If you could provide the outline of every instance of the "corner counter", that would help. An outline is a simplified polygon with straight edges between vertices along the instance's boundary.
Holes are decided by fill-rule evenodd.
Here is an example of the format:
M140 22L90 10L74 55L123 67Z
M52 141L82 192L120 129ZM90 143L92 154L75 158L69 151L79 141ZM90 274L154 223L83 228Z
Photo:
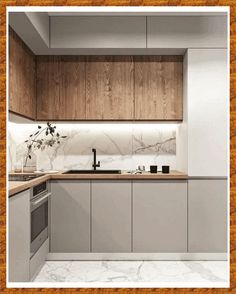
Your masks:
M65 171L61 171L55 174L45 174L40 177L26 182L18 181L12 181L8 182L8 192L9 198L15 194L39 184L42 182L53 179L54 180L112 180L188 180L188 175L179 171L173 170L168 174L164 174L160 172L156 173L144 172L141 174L132 174L124 171L120 174L64 174Z

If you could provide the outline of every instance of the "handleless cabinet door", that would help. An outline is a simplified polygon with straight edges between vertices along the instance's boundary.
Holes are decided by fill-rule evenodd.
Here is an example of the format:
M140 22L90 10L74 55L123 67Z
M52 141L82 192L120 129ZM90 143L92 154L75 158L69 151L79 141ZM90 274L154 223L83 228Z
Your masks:
M37 120L47 120L51 119L60 120L78 120L85 119L85 65L84 58L79 56L37 56Z
M10 27L9 32L9 110L13 112L31 119L35 119L36 105L36 78L35 80L36 74L35 56L31 51L13 30Z
M66 180L67 181L59 180L57 181L52 181L51 186L51 190L52 194L51 199L51 225L50 229L51 233L50 242L50 252L54 253L58 252L67 253L90 252L90 181L86 181Z
M195 16L183 16L179 17L173 16L147 16L147 48L223 48L227 47L227 16Z
M182 56L134 56L135 64L135 120L183 120L183 96L182 91L183 85L183 61Z
M133 56L93 56L91 57L87 57L86 68L86 120L133 120L134 104L134 71Z
M131 252L131 181L110 181L92 181L92 252Z
M133 252L187 252L187 181L133 181Z
M190 252L227 252L227 180L222 179L216 180L206 180L208 179L200 180L195 179L193 180L189 180L188 189L188 234L189 238L188 245Z
M50 17L51 31L51 48L76 48L74 49L83 48L87 49L102 48L116 48L114 49L123 48L146 48L146 16L66 16L56 16L54 17Z
M25 191L20 193L9 198L9 226L8 253L8 264L9 282L29 282L30 276L29 277L30 257L30 190Z

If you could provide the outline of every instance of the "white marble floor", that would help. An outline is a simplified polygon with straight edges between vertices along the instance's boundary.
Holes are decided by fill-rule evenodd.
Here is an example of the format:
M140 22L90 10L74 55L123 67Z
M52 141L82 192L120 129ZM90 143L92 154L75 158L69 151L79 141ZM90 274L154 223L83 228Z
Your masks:
M199 284L209 282L210 287L224 284L227 288L228 278L228 263L225 261L47 261L33 282L79 282L83 282L91 284L95 282L112 283L132 282L133 283L167 283L184 283Z

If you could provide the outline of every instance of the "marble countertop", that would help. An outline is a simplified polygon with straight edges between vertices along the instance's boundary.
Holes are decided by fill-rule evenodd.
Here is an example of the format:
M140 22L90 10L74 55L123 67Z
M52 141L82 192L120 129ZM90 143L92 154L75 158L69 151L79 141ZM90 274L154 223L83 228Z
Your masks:
M188 177L188 175L179 171L172 170L169 174L164 174L160 172L156 173L144 172L141 174L132 174L124 171L120 174L64 174L65 171L61 171L57 173L51 174L44 174L43 176L27 181L8 181L8 197L12 196L17 193L37 185L41 182L54 179L55 180L101 180L105 179L112 180L171 180L169 179L176 180L186 180Z

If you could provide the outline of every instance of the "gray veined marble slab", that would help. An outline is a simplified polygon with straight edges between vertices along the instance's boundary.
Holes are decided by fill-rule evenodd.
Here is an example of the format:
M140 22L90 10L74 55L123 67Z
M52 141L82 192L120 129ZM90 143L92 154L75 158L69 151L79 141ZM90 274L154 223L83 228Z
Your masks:
M99 282L112 283L123 282L146 283L162 283L166 282L187 283L197 283L195 284L208 282L212 285L219 283L227 283L229 278L228 275L228 263L225 261L47 261L40 272L33 282L76 282L95 283Z
M144 127L137 128L137 127L133 129L133 154L148 154L152 155L154 154L158 155L165 154L170 154L175 155L176 153L176 130L160 129L160 126L153 126L153 124L150 128Z
M172 169L176 169L176 125L172 126L155 124L57 124L57 128L60 134L68 136L60 145L52 148L48 148L43 151L36 151L37 159L37 169L52 169L56 170L69 169L90 169L92 165L92 154L91 149L96 147L98 157L104 169L121 169L126 170L135 169L139 164L148 166L152 164L163 165L170 165ZM38 125L32 124L17 124L9 123L9 130L8 135L9 145L9 150L8 154L9 158L9 170L12 170L17 162L21 161L24 156L26 149L24 142L36 127Z

